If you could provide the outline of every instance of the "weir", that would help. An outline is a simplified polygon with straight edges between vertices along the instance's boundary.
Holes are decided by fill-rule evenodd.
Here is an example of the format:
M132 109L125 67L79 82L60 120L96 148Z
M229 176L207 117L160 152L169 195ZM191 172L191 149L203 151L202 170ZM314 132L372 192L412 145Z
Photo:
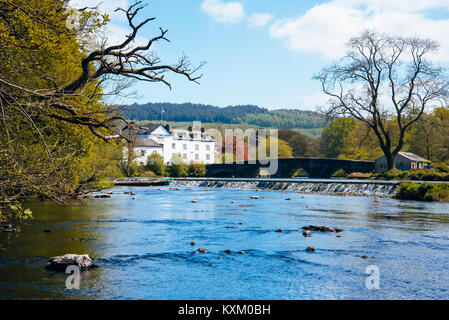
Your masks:
M314 193L344 195L352 195L369 196L388 197L394 194L399 186L401 182L391 181L372 181L350 180L315 180L309 179L305 180L295 179L250 179L228 178L177 178L170 183L170 186L190 187L225 188L247 190L270 190L303 193Z

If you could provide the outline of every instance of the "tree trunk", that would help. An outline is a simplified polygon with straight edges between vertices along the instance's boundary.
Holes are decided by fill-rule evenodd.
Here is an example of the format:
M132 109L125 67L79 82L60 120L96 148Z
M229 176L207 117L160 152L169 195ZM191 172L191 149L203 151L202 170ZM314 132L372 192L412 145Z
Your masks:
M396 155L390 154L385 154L387 162L387 166L388 170L396 169L395 168L395 161Z

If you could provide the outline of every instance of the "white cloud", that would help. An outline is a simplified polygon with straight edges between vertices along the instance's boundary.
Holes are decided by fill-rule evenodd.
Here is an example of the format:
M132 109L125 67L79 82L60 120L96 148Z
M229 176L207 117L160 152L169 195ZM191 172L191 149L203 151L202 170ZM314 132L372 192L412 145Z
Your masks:
M251 15L250 15L248 19L248 27L251 28L255 28L262 27L266 25L272 20L274 19L274 16L270 14L266 13L255 13Z
M344 45L349 38L358 34L365 29L376 29L382 32L429 38L436 40L441 44L440 52L436 58L442 60L449 60L449 39L446 34L449 29L449 19L433 19L427 13L431 10L438 10L449 11L449 0L430 0L417 2L413 0L394 1L388 0L334 0L314 6L303 15L295 18L277 20L270 28L270 36L283 40L288 47L295 51L311 53L318 53L329 59L334 59L342 56L345 51Z
M216 22L221 23L228 23L232 24L240 22L245 18L245 12L242 3L234 1L232 2L224 2L217 0L204 0L201 5L202 10L212 17Z

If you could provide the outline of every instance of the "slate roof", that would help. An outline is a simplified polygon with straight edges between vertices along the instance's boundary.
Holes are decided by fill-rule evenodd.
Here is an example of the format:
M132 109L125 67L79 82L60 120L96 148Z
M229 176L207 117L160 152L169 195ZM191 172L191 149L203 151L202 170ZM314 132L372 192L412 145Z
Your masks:
M410 160L417 162L429 162L429 161L419 156L412 153L406 152L399 152L399 156L400 155Z
M137 138L133 140L135 147L163 147L163 145L157 142L150 138Z
M136 128L125 128L122 132L123 135L127 137L136 136L141 135L150 134L156 130L162 124L152 124L148 125Z

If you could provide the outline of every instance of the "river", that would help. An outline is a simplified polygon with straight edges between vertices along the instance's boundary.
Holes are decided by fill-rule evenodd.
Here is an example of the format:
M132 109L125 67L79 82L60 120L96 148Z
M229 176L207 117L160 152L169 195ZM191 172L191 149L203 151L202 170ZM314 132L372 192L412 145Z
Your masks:
M423 203L371 197L306 194L287 191L220 189L181 186L178 191L168 187L115 187L110 199L86 199L65 205L39 201L27 203L34 213L34 220L23 225L20 233L14 234L0 233L0 299L359 299L447 299L449 295L449 211L449 203ZM83 273L80 290L65 288L66 275L45 271L44 266L49 257L68 253L89 254L100 267ZM341 234L313 232L312 237L303 237L301 227L308 225L321 225L345 229ZM367 266L375 266L379 272L379 289L367 289ZM200 247L208 251L204 254L195 252ZM308 246L314 247L316 252L305 252ZM233 250L231 254L223 253L228 249ZM136 192L132 196L123 192ZM250 199L256 195L261 199Z

